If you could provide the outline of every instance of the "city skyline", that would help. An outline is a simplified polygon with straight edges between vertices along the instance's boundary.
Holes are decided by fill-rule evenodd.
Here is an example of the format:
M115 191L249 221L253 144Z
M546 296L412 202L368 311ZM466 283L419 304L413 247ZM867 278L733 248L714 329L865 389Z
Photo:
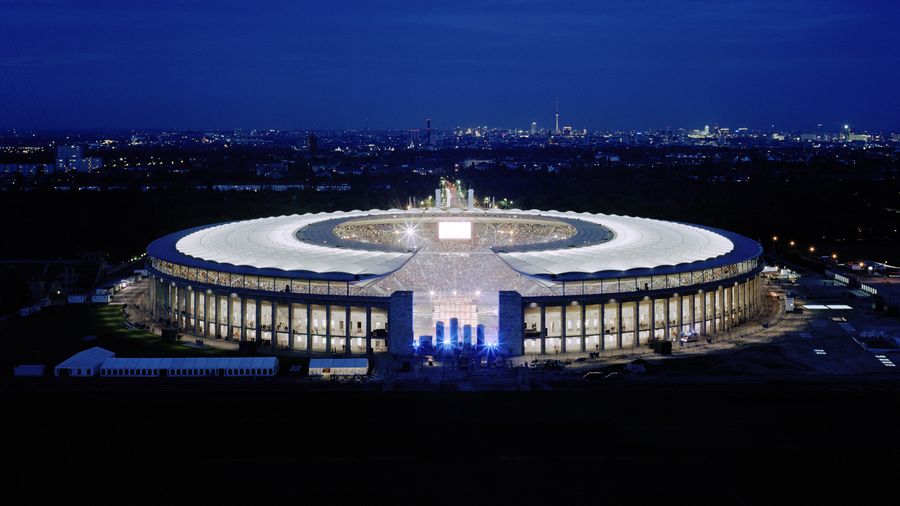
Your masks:
M163 129L273 128L278 129L397 129L417 127L431 116L436 130L465 125L553 126L555 99L560 102L560 124L593 130L660 128L712 124L792 130L847 123L872 131L895 131L900 101L888 85L900 78L894 25L900 14L896 5L872 2L866 9L840 2L677 3L645 2L628 6L575 2L562 7L546 2L463 2L448 6L412 6L399 2L308 7L276 2L264 9L233 3L205 3L186 6L167 1L151 7L118 2L96 2L88 6L50 0L39 2L7 2L0 6L0 68L0 129L146 128Z

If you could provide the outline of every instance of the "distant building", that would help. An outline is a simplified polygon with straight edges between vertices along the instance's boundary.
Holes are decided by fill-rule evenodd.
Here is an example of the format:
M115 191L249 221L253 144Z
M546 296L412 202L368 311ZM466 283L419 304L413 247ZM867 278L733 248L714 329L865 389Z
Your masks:
M59 146L57 149L56 166L57 170L65 172L90 172L102 168L102 159L94 157L84 157L81 146Z
M530 135L536 135L538 131L538 126L536 122L532 122L531 124L530 131Z
M59 146L57 149L57 166L63 166L75 160L83 158L81 146Z
M53 164L18 163L17 163L9 163L5 164L0 164L0 174L20 174L29 177L35 177L39 175L46 175L53 174L55 167Z
M351 190L351 185L348 183L325 183L321 184L317 184L315 188L317 192L345 192Z

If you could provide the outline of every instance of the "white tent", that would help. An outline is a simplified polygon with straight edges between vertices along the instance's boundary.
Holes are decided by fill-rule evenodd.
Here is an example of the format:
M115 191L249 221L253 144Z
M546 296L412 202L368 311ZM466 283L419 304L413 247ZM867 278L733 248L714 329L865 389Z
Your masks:
M163 375L177 377L226 376L273 376L277 374L278 368L278 359L274 357L198 357L196 358L110 358L104 361L100 369L101 375L105 377L154 377Z
M328 374L336 376L366 375L368 371L368 359L364 358L340 358L334 359L330 358L328 359L311 359L309 367L309 376L322 376Z
M97 376L100 370L101 365L106 359L116 356L113 352L100 347L93 347L75 354L64 361L55 367L54 372L54 376Z

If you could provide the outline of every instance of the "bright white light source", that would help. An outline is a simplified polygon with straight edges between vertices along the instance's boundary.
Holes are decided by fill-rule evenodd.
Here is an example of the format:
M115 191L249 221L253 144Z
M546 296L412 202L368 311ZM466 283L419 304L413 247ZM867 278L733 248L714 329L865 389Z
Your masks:
M451 239L471 239L471 232L472 226L471 222L438 222L438 236L440 240Z

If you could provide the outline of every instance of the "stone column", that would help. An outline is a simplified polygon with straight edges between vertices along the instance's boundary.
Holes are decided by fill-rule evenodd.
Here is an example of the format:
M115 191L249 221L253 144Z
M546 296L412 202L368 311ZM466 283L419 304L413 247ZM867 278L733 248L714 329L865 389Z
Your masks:
M180 287L180 311L179 315L181 320L181 327L183 331L188 332L190 329L189 307L190 295L190 291L185 287Z
M152 276L148 280L147 295L148 305L148 309L151 315L154 316L156 311L155 304L156 306L155 293L155 280Z
M204 336L208 338L210 334L210 313L211 315L210 306L210 292L207 290L204 294L204 305L203 303L204 311Z
M600 350L601 352L605 351L605 336L606 332L605 323L605 307L606 303L602 302L600 305L600 316L599 314L600 322Z
M172 319L176 328L181 331L181 294L177 285L178 284L172 286L172 292L173 298L171 306L172 315Z
M561 317L560 352L565 354L567 350L567 305L564 301L561 305Z
M735 326L734 315L734 287L733 285L726 288L725 295L725 311L727 314L726 318L728 319L728 328L730 329Z
M171 293L172 297L170 308L172 315L172 320L177 328L180 329L181 327L181 314L180 310L181 300L181 295L179 291L177 284L173 284Z
M696 330L695 314L696 306L696 294L691 294L690 297L689 307L690 315L689 322L689 326L692 332Z
M366 327L365 337L366 343L365 342L366 350L366 354L372 354L373 352L371 344L371 312L372 308L371 305L366 305L366 319L365 323ZM414 340L416 337L414 335Z
M666 302L666 309L663 314L664 322L665 327L666 325L665 336L666 340L672 339L672 329L668 327L670 327L669 317L669 313L671 310L669 306L673 300L667 296L665 300Z
M749 318L749 290L748 291L749 280L742 283L742 288L743 314L743 318L746 322Z
M547 333L546 328L546 322L545 305L542 303L540 306L540 351L541 355L546 354L546 337Z
M724 333L726 329L725 324L725 288L721 287L715 288L719 296L719 304L716 311L719 316L719 329Z
M325 323L326 339L326 353L332 353L331 340L331 305L326 303L326 319Z
M277 302L273 300L270 304L271 312L270 329L270 345L273 349L277 348Z
M733 327L738 326L741 322L739 316L739 296L736 282L731 288L732 302L730 306L732 311L733 317Z
M232 339L233 333L233 325L234 321L233 314L233 301L234 297L228 293L226 301L226 336L229 340Z
M678 313L677 323L678 327L676 334L676 337L679 337L682 333L684 329L684 317L683 312L684 300L684 295L680 294L678 297L677 309Z
M649 339L653 340L656 338L655 331L656 326L655 323L655 300L651 298L649 301L650 306L649 307L650 328L649 333Z
M189 323L188 318L188 291L185 287L180 289L181 295L181 306L180 311L181 329L187 332Z
M294 304L292 302L288 302L287 306L288 308L288 319L287 326L288 344L287 342L288 349L293 350L294 348L293 322L294 316L293 312L294 308Z
M261 342L262 333L261 332L262 313L261 304L261 299L257 298L255 300L255 339L258 346Z
M580 312L581 330L581 352L583 353L587 351L586 346L586 304L582 302L580 306L581 310Z
M307 300L306 307L306 314L307 312L305 335L305 348L307 352L312 352L312 310L311 308L312 304Z
M197 289L193 289L193 300L192 304L193 322L192 328L194 334L198 334L199 318L199 309L200 291Z
M705 291L701 291L699 295L701 299L701 334L706 336L707 332L707 312L706 305L707 295Z
M214 337L219 338L221 337L221 306L220 295L217 291L213 293L215 307L214 324Z
M351 355L351 309L349 305L347 305L345 311L345 348L344 355Z
M718 295L716 291L711 291L712 295L710 297L711 304L710 305L711 319L712 333L713 335L717 334L718 330L717 319L717 301L716 299Z
M616 328L617 336L617 349L623 349L622 336L622 303L619 301L617 301L617 313L616 322L617 330Z
M640 300L636 300L635 303L633 319L634 323L634 331L632 347L633 349L641 344L640 339Z
M240 341L244 343L247 339L246 311L247 309L247 299L243 297L240 297Z

